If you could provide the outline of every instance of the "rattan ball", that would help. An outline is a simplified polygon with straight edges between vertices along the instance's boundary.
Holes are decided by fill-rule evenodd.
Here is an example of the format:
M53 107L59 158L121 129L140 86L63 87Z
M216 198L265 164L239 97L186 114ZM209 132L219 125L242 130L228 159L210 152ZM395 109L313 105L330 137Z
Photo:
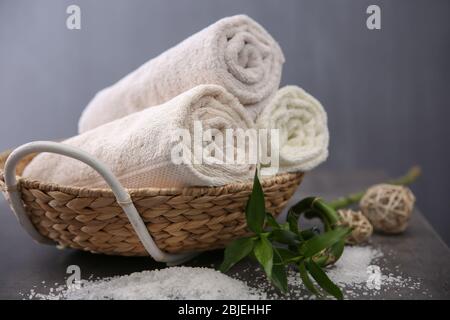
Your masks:
M372 225L368 219L363 215L361 211L356 211L348 209L342 209L337 211L341 219L339 224L343 226L353 228L351 234L346 238L346 243L352 245L360 244L368 241L373 233L373 229Z
M403 232L407 227L410 217L414 207L415 198L412 192L409 188L402 186L386 184L381 184L370 187L361 200L360 205L362 212L369 220L372 224L375 230L386 233L394 234Z

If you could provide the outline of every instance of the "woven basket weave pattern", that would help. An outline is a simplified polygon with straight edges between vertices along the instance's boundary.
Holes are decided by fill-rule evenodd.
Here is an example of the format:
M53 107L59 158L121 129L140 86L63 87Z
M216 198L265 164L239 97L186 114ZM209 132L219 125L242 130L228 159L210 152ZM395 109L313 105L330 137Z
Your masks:
M231 184L220 187L197 187L178 189L159 188L129 189L130 195L147 228L160 249L171 253L208 250L223 247L232 240L248 233L246 227L244 211L253 183L244 184ZM148 255L134 231L125 214L117 203L111 190L102 189L75 188L20 179L19 188L27 211L33 223L40 233L63 246L99 253L132 256ZM279 214L300 183L303 177L303 173L284 173L261 181L265 194L267 211L275 215ZM0 155L0 186L4 186L3 175L3 168L8 152ZM26 165L33 157L29 157L21 161L16 174L20 175Z

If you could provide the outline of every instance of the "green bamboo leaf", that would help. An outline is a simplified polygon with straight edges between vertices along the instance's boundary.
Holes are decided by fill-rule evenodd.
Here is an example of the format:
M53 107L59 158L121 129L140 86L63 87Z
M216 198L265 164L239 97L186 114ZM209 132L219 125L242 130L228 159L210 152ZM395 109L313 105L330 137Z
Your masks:
M331 246L331 247L324 250L321 253L317 254L312 258L316 264L322 267L335 263L341 256L344 250L345 243L345 239L342 239L336 243Z
M342 300L343 296L342 292L338 286L332 282L323 270L312 260L309 260L305 262L307 269L311 275L315 280L320 287L328 293L335 297L337 299Z
M336 262L340 257L341 257L344 251L345 243L345 239L342 239L336 243L330 248L330 252L333 256Z
M308 240L318 235L318 233L315 228L309 228L311 229L307 229L300 232L301 238L304 240Z
M281 224L279 224L280 228L280 229L285 230L290 230L289 223L287 222Z
M266 221L269 226L275 229L279 229L282 227L279 224L275 219L270 213L266 213Z
M252 192L247 203L246 212L246 219L248 227L250 230L258 234L263 231L263 227L265 220L266 215L264 195L263 190L258 177L258 172L256 169L254 180Z
M345 238L349 232L349 228L338 227L332 230L316 236L304 242L304 243L300 249L300 253L306 257L311 257L323 250L331 246L337 242Z
M287 216L287 220L289 228L292 232L299 233L298 223L298 219L299 217L295 212L290 209Z
M255 240L251 238L242 238L232 241L226 248L224 252L224 260L220 267L220 271L225 272L227 271L235 264L251 253L253 249Z
M266 236L261 236L256 242L253 249L253 252L256 258L263 268L268 278L271 278L273 266L273 250L272 245L269 241Z
M281 261L282 264L287 264L288 262L289 261L298 258L298 253L296 253L284 248L274 248L281 259L282 263ZM273 263L277 263L279 262L275 262Z
M282 258L280 254L276 248L273 248L274 256L273 258L274 264L273 264L271 280L272 282L281 292L286 293L288 290L288 285L286 269L285 265L283 263Z
M300 242L298 239L298 235L292 231L279 229L276 229L271 232L272 238L275 241L282 244L294 245L298 245Z
M319 297L321 296L309 276L304 262L303 261L299 263L298 267L300 275L301 278L303 283L308 290L315 295Z

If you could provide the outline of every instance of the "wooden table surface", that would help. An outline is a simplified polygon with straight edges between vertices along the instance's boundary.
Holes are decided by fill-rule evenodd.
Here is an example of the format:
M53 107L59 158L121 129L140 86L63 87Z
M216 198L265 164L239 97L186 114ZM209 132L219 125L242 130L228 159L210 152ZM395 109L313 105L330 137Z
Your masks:
M45 286L64 283L67 277L66 270L69 265L78 265L81 269L81 276L84 280L90 276L101 277L128 274L134 272L164 267L146 257L119 257L98 255L72 250L59 250L54 247L36 244L29 237L19 226L3 197L0 201L0 299L21 299L34 288L37 292L46 292ZM361 296L358 298L391 299L450 299L450 251L419 211L415 210L409 227L406 232L398 236L390 236L374 235L370 244L385 253L385 258L379 263L384 270L393 270L400 267L402 275L420 281L420 289L413 290L408 287L382 290L378 295ZM346 173L318 172L307 175L302 185L293 197L292 202L309 195L319 195L328 200L385 180L386 176L380 172L360 172ZM222 250L202 254L187 265L193 266L218 266L222 258ZM258 272L252 273L244 272L250 261L238 265L232 270L232 274L237 274L251 284L257 280ZM417 205L420 206L420 198Z

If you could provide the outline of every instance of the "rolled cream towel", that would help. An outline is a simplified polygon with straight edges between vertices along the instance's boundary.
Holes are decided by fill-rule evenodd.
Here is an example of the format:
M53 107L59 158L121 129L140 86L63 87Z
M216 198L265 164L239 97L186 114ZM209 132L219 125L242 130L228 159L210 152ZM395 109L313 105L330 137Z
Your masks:
M228 128L253 128L254 125L244 108L235 97L221 87L213 85L203 85L194 88L161 105L153 107L106 124L64 141L66 144L81 148L108 166L124 186L128 188L151 187L172 187L221 185L238 181L245 181L253 177L254 165L234 164L218 164L208 158L201 164L190 163L186 164L177 164L173 162L172 153L180 151L175 146L180 146L179 129L187 129L194 141L193 132L195 124L201 122L204 131L208 129L223 131ZM23 177L35 180L73 186L96 188L107 187L102 178L92 169L83 163L70 158L48 153L42 153L35 157L24 170ZM221 159L218 153L216 158ZM182 153L185 157L188 153Z
M279 147L279 168L281 172L303 171L307 171L312 169L325 161L328 156L329 133L327 125L327 115L321 103L301 88L294 86L287 86L280 89L272 100L259 116L256 123L258 128L273 129L279 129L279 140L277 144ZM269 145L265 139L261 139L261 151L265 154L269 153L268 148Z
M84 110L79 122L79 133L83 132L151 106L158 105L167 101L187 90L202 84L216 84L222 86L238 98L242 105L246 106L254 120L261 109L268 103L275 93L279 86L284 58L283 54L279 46L266 30L248 16L238 15L222 19L188 38L182 42L141 66L113 85L99 92Z

